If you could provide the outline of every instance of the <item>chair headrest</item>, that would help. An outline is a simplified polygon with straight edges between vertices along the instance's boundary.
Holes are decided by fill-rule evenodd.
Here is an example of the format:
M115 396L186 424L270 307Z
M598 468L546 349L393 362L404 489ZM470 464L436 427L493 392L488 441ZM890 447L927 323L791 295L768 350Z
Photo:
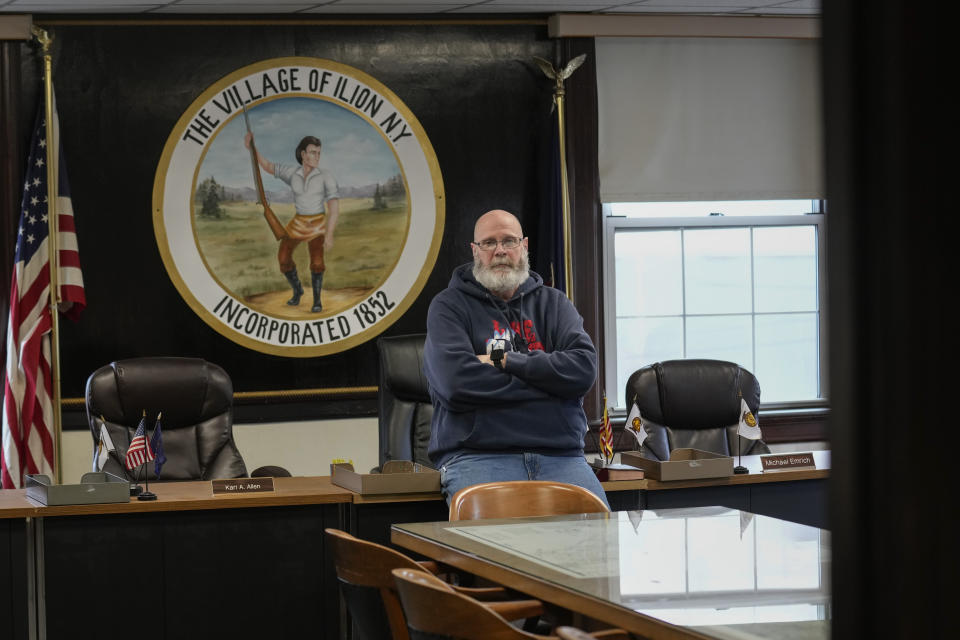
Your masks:
M638 407L645 418L672 428L691 429L706 429L735 424L739 421L740 403L738 392L742 392L749 408L756 414L760 403L760 386L753 374L734 363L715 360L690 359L664 361L643 367L629 377L626 388L626 401L628 409L636 394Z
M87 404L92 415L103 415L109 421L117 424L136 425L145 410L151 425L158 412L163 412L163 425L165 430L194 425L230 410L232 403L233 388L230 378L221 367L201 359L172 357L150 357L116 361L95 371L87 381Z
M378 339L378 346L380 357L380 378L383 386L397 398L404 400L429 403L430 399L427 381L423 372L423 356L425 333L399 336L385 337Z

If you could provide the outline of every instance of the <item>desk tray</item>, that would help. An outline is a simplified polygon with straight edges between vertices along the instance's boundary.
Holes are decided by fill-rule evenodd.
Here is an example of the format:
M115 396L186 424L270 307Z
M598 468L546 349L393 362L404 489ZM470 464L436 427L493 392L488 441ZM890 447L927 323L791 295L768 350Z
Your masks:
M83 475L80 484L64 485L54 485L48 476L40 474L26 475L26 496L47 506L87 504L124 503L130 501L130 484L127 480L105 472L91 472Z
M337 463L332 466L332 483L353 491L362 495L440 492L441 488L439 471L417 464L405 460L405 465L397 465L396 468L410 469L407 471L390 472L386 465L384 469L387 473L377 473L363 474L355 472L352 465L348 463Z
M621 460L625 463L644 469L646 477L661 481L701 479L733 476L733 458L714 453L691 448L679 448L672 450L668 461L659 461L646 459L638 452L621 452Z

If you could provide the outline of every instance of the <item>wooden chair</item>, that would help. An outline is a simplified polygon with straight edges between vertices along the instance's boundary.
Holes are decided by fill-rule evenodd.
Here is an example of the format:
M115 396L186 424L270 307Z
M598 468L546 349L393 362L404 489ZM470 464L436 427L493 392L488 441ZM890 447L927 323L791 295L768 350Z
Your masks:
M450 500L449 521L572 514L610 512L605 503L592 492L579 486L554 481L504 481L478 484L461 489Z
M436 640L441 637L456 640L544 640L557 637L533 634L514 627L502 616L477 601L456 592L447 584L426 572L404 568L391 571L405 613L411 640ZM630 636L619 628L591 633L585 636L591 640L601 638L613 640L628 640ZM565 629L566 638L579 637L569 630Z
M390 571L396 568L436 572L437 564L429 561L421 563L389 547L362 540L340 530L328 528L325 532L332 551L336 571L347 608L360 631L362 640L409 640L407 625L395 588L395 583ZM543 605L537 600L507 600L510 592L500 587L469 588L450 587L466 597L487 601L485 605L509 619L532 618L543 613Z

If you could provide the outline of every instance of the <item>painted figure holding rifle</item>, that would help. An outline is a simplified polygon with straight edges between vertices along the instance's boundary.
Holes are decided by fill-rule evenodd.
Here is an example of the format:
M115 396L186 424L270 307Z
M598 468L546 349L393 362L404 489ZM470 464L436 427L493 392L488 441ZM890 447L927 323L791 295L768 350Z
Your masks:
M295 154L298 165L274 163L262 156L256 149L252 132L248 130L244 139L245 145L254 155L260 168L289 185L294 194L296 214L281 230L271 227L280 242L278 260L280 269L293 289L293 296L287 301L287 305L298 306L304 292L292 255L295 248L302 242L307 242L310 259L311 281L314 301L311 312L322 311L321 296L323 277L325 269L324 252L332 248L334 243L334 232L339 214L339 198L337 181L331 174L319 168L321 141L315 136L305 136L296 147ZM266 217L268 208L261 193Z

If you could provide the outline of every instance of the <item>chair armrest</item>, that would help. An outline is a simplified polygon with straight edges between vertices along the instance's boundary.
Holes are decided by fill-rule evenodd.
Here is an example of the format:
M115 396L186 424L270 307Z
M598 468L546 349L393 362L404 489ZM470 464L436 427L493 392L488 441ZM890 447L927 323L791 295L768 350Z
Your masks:
M450 583L450 586L459 593L484 602L501 601L518 598L517 594L499 586L483 587L465 587ZM444 574L449 573L454 570L446 565L442 565L432 560L418 560L417 564L421 566L424 570L444 580Z
M494 602L485 602L484 606L494 611L507 620L515 620L523 618L529 618L542 615L544 612L544 606L539 600L517 600L516 601Z
M621 629L608 629L597 631L587 632L577 628L568 626L558 626L553 632L562 640L596 640L600 639L607 640L630 640L630 635L625 631Z
M459 593L481 601L488 605L498 602L507 601L514 594L502 587L463 587L455 585L451 585L455 591Z
M440 574L440 568L437 562L430 560L417 560L417 564L421 566L423 570L434 575Z

